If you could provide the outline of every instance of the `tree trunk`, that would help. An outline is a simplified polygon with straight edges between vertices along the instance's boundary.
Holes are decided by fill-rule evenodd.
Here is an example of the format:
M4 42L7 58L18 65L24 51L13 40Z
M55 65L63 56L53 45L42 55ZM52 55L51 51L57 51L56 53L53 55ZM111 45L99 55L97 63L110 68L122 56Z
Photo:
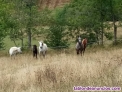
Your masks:
M21 40L21 46L23 49L24 44L23 37Z
M114 25L114 43L116 46L117 42L117 26L115 25L115 21L113 21Z
M104 32L103 23L101 20L101 45L103 45L103 36Z
M15 41L14 39L13 41L15 45L16 47L17 45Z
M103 17L104 19L103 15L103 11L102 10L103 6L102 3L103 5L102 1L103 0L100 1L101 5L101 11L100 9L101 20L101 45L103 45L103 36L104 32L103 21Z
M28 28L27 27L28 31L27 29L28 35L28 48L31 48L31 29L32 17L32 13L31 15L32 11L32 0L30 0L29 4L28 8L29 6L29 15Z
M32 29L28 28L28 48L31 48L31 30Z
M116 23L114 10L113 2L114 1L110 0L111 12L112 17L113 21L114 33L114 43L116 46L117 42L117 27L115 23Z

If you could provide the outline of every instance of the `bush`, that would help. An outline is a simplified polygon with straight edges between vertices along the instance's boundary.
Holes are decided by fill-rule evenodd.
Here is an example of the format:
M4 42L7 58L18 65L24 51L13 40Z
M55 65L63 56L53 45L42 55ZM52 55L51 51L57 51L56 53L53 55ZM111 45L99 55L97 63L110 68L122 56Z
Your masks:
M112 40L113 39L113 35L112 32L105 32L105 36L108 40Z

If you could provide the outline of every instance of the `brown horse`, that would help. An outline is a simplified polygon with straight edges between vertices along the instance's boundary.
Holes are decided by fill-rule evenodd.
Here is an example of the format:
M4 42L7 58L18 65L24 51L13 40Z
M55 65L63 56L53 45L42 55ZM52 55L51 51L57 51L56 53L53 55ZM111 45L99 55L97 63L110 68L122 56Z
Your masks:
M83 50L83 54L84 54L87 44L87 39L86 38L82 40Z
M77 42L76 47L76 51L78 55L80 52L81 55L84 54L86 47L87 43L87 39L86 38L81 41L83 42Z
M33 57L36 57L37 60L37 54L38 50L37 49L37 45L33 45Z

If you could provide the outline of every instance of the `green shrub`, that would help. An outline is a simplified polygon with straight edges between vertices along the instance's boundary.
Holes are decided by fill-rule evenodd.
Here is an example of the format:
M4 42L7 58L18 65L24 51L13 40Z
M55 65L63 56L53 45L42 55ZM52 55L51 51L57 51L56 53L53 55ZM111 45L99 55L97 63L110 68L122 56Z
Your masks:
M45 41L48 45L50 47L59 49L58 48L60 49L61 48L67 48L69 46L67 37L66 36L65 28L63 26L57 25L52 25L51 27L50 25L49 32L47 38L47 40Z

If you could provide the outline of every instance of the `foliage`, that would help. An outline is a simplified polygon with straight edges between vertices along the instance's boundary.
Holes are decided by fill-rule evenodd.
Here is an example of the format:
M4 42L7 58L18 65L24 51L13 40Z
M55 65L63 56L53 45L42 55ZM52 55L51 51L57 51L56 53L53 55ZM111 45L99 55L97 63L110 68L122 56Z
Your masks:
M113 33L111 32L105 32L105 36L108 40L112 40L113 38Z
M9 35L12 41L14 41L15 44L15 40L19 40L18 39L22 41L21 43L22 43L21 45L23 46L24 45L23 40L26 37L28 37L28 47L32 46L31 45L31 40L32 36L33 36L37 33L38 29L37 31L36 26L40 25L39 24L40 13L39 13L37 4L37 0L12 0L13 2L14 8L13 13L11 17L11 22L13 23L11 29L9 33Z
M66 27L64 22L65 20L63 16L65 13L64 11L63 13L61 8L59 8L55 9L54 11L52 11L50 15L52 17L49 19L53 19L48 23L52 23L49 25L49 31L47 37L46 43L47 41L47 43L50 47L59 49L62 48L67 48L69 45L68 41L68 37Z
M121 19L121 15L122 15L120 11L121 11L121 8L119 7L122 7L121 5L122 1L120 0L72 0L71 3L65 6L62 11L63 15L62 14L63 19L62 24L66 24L64 25L67 26L68 30L70 36L74 37L83 33L85 33L82 31L86 31L85 32L90 34L88 35L94 34L95 39L98 39L94 41L97 41L95 42L102 40L103 43L103 36L105 35L107 37L105 33L107 32L104 32L104 29L109 27L109 22L107 22L113 20L112 10L111 7L113 7L113 9L115 20ZM112 39L113 36L112 36L110 37L108 38L111 39ZM89 39L92 39L92 36L90 36L91 38ZM111 2L113 2L112 4L111 6Z
M94 34L95 36L93 37L97 37L96 35L100 34L101 32L101 21L100 12L97 10L100 8L95 5L99 3L97 2L96 4L96 1L90 0L91 1L87 0L73 0L70 4L65 6L63 10L62 9L64 21L62 21L63 23L61 24L65 24L67 27L68 28L68 32L69 36L76 37L74 36L81 35L84 30L85 33L89 33L89 35ZM89 39L92 39L92 36L90 36L91 38Z
M11 24L9 20L9 16L11 11L9 9L13 8L12 7L12 3L6 1L0 0L0 49L2 49L4 45L3 40L7 35L8 31L7 30L11 27L10 24Z
M98 42L102 39L103 41L104 35L107 39L111 40L114 38L115 40L115 34L110 33L105 31L104 29L114 26L115 26L115 22L119 21L120 23L122 20L122 0L71 0L68 5L67 3L64 7L58 8L53 9L55 10L47 9L50 7L42 8L44 9L39 9L38 4L38 0L10 0L12 1L4 0L0 0L0 48L4 47L3 46L3 40L6 35L8 35L12 41L21 40L23 44L23 38L29 39L28 40L28 46L31 46L31 40L32 38L36 38L36 36L40 37L44 37L45 39L48 34L47 40L46 40L49 45L53 47L57 46L64 45L68 46L68 41L74 37L78 36L76 35L81 35L83 39L85 37L87 38L89 42L92 41ZM112 21L114 25L110 26L109 24L110 21ZM50 0L48 1L49 0L45 1L49 3L50 3Z
M68 47L68 42L65 35L66 35L66 33L63 26L57 25L52 25L51 27L50 25L49 32L47 37L48 41L47 39L46 42L50 47L59 49L60 48L64 48Z

